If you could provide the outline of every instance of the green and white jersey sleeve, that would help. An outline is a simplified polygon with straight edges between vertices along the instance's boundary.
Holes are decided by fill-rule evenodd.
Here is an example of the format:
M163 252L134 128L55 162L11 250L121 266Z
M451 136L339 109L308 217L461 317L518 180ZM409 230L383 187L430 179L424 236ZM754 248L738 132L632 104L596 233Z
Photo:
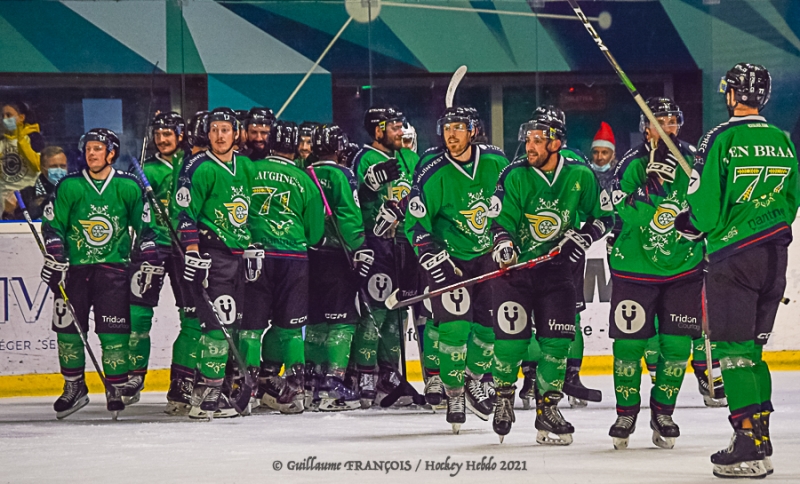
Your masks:
M353 166L356 172L359 188L359 193L365 230L371 233L381 205L388 199L399 201L410 193L414 172L419 160L419 156L411 150L403 148L392 153L383 152L369 145L365 145L357 155ZM374 192L364 184L364 178L368 169L376 164L387 161L391 157L397 158L402 176L397 180L383 184L378 192ZM397 233L403 233L403 222L397 227Z
M333 224L337 224L342 237L349 251L353 251L361 247L365 240L362 213L359 202L357 181L352 171L331 161L319 161L312 164L311 167L316 175L333 215L326 218L324 227L323 246L328 247L341 247L336 230Z

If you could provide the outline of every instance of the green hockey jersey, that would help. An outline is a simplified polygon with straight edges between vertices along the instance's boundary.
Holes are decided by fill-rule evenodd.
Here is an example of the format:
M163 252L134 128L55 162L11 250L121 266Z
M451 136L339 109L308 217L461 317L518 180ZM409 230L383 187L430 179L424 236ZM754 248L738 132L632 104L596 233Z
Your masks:
M365 230L371 234L382 203L389 199L399 201L410 193L414 172L419 161L419 156L409 149L403 148L392 153L383 152L369 145L365 145L356 157L353 166L355 170L359 186L359 193ZM401 175L400 179L384 184L378 192L374 192L364 184L364 178L369 167L387 160L391 157L398 159ZM404 222L400 222L395 233L404 233Z
M180 155L167 160L158 153L156 155L146 160L143 166L143 170L156 198L167 210L168 216L170 213L170 202L176 176L174 162L180 163ZM157 216L154 212L148 225L153 231L156 237L155 241L157 245L168 246L172 245L169 230Z
M499 209L492 199L501 171L508 165L508 161L500 148L488 145L477 144L472 146L471 158L466 163L453 160L445 148L426 151L416 170L408 204L405 231L417 254L425 251L446 249L452 257L463 260L471 260L490 251L492 247L492 237L489 229L491 218L497 216Z
M709 261L720 260L742 249L767 242L787 244L791 241L791 225L795 218L798 206L798 162L794 145L783 131L767 122L762 116L734 117L713 129L701 139L688 190L688 201L691 208L691 219L696 228L707 233L706 240Z
M511 237L519 252L519 261L524 262L549 253L561 240L568 229L578 229L583 221L590 224L598 220L607 232L613 225L614 215L609 195L602 193L593 171L581 161L568 160L562 154L554 171L546 173L530 165L525 155L516 160L502 172L493 199L493 205L498 207L499 213L492 222L492 233L506 232Z
M315 161L308 169L310 173L312 168L322 188L326 200L333 214L331 218L326 216L322 246L329 247L341 247L336 228L333 224L338 224L338 229L350 253L360 247L365 241L362 213L359 202L357 182L352 170L330 161Z
M144 226L151 221L151 211L145 207L143 191L138 181L132 175L112 169L106 180L93 180L86 170L68 175L57 186L53 199L44 209L42 229L48 253L57 256L63 254L72 265L86 265L106 263L127 263L130 259L132 240L129 228L133 228L140 241L152 241L156 236Z
M316 244L322 237L324 226L324 211L321 197L315 184L305 172L296 166L294 161L278 156L270 156L265 159L253 162L254 174L250 207L249 222L253 243L262 245L267 257L306 257L307 247Z
M212 231L228 248L240 250L249 247L251 236L247 223L252 190L253 170L252 162L246 157L235 154L231 162L222 162L208 150L196 154L185 160L178 177L177 189L172 199L177 211L178 233L184 248L199 242L198 231L202 226Z
M609 261L611 271L617 276L633 282L654 283L670 281L693 274L702 269L700 265L703 259L703 248L701 243L690 241L679 235L674 226L674 220L678 213L687 208L686 193L690 179L680 167L676 168L675 181L661 183L646 174L646 168L652 154L646 144L642 144L628 152L617 166L612 187L612 201L622 222L619 234L616 238ZM678 147L691 167L696 151L694 147L681 141Z

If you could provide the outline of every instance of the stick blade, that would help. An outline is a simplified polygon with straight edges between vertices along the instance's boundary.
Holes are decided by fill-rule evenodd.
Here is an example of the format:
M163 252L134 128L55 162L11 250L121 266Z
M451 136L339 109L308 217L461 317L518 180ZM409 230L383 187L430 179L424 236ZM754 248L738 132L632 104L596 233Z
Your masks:
M447 91L446 95L445 104L446 108L450 108L453 106L453 102L456 91L459 84L465 75L467 71L467 65L462 65L455 71L450 81Z
M390 310L394 309L397 305L399 303L398 298L399 289L395 289L385 301L385 306Z

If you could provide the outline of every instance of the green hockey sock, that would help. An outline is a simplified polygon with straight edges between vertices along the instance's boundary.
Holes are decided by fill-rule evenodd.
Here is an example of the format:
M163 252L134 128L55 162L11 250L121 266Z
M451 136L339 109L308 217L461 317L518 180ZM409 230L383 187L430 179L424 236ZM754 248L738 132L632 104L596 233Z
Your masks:
M241 330L239 333L239 341L238 345L240 353L245 361L248 368L253 367L260 367L262 348L261 349L263 330Z
M197 365L198 349L198 345L202 332L200 325L199 319L195 317L187 317L183 316L181 320L180 331L173 345L172 361L173 365L183 367L190 369L195 369Z
M102 351L102 361L103 371L106 379L114 383L118 382L114 380L126 381L130 363L129 352L129 346L130 334L115 334L99 333L98 335Z
M131 305L130 309L131 315L131 332L129 342L130 369L134 372L141 373L146 373L149 361L151 348L150 333L154 311L154 308L147 306Z
M78 334L62 333L57 333L58 355L62 374L66 376L76 376L84 374L85 364L85 352L83 343L81 338Z
M577 359L582 360L584 353L584 340L583 335L580 324L581 320L581 314L576 312L575 323L575 339L571 342L568 357L568 359Z
M447 389L456 389L464 386L464 373L466 365L467 342L470 330L470 323L463 320L447 322L439 322L439 345L440 375L443 383Z
M716 342L720 357L720 362L726 395L731 413L743 408L753 405L758 405L762 403L760 382L754 369L756 363L753 359L755 355L755 345L754 340L742 342Z
M353 351L355 362L361 370L373 369L377 363L377 356L379 340L379 335L378 330L372 320L367 314L359 318L354 339Z
M279 328L275 326L271 326L265 333L261 342L261 361L262 365L272 365L280 367L282 362L283 352L280 340Z
M380 330L381 339L378 342L378 347L377 360L380 366L381 363L388 364L393 368L397 366L401 355L400 346L401 342L400 333L400 323L407 314L406 310L396 310L388 311L382 324Z
M440 338L438 325L432 319L427 319L425 325L423 336L423 346L425 350L422 363L425 369L430 373L438 374L439 372L440 361L439 354L439 338Z
M219 380L224 378L226 365L228 357L228 344L221 330L212 330L201 335L198 345L199 349L198 368L202 376L211 380Z
M352 342L355 331L355 326L351 324L342 324L328 323L329 329L325 345L327 354L328 370L329 372L343 375L347 368L350 356Z
M657 367L660 355L660 346L659 335L657 332L654 336L646 340L647 344L644 353L645 362L649 372L653 375Z
M318 366L325 364L327 357L327 351L325 345L328 333L328 323L320 323L318 324L310 325L306 327L304 347L306 361Z
M691 352L692 342L690 336L663 335L659 335L660 343L660 356L657 367L655 384L653 388L651 398L666 408L674 407L685 373L687 361Z
M569 351L570 340L565 338L540 338L539 343L542 352L542 356L537 367L537 385L541 394L551 391L561 391L563 387L566 370L566 365L567 355Z
M297 364L305 365L305 357L303 340L301 328L290 329L278 328L280 337L280 345L283 349L282 356L283 363L287 371Z
M754 363L753 370L754 373L759 386L761 403L767 402L771 401L772 385L771 375L768 364L762 359L763 345L755 344L752 359Z
M641 361L651 340L616 339L613 343L614 371L613 378L618 412L620 407L635 407L637 413L641 403L641 397L640 393L642 368Z
M540 361L542 354L540 346L535 334L531 338L528 345L526 358L523 359L523 361L534 362Z
M496 386L510 386L515 384L518 378L518 372L523 359L527 354L529 343L527 340L496 340L494 346L494 363L492 369L492 373Z
M468 341L466 367L475 375L482 375L491 372L494 358L494 354L495 336L493 328L482 326L476 323L471 323L471 334Z

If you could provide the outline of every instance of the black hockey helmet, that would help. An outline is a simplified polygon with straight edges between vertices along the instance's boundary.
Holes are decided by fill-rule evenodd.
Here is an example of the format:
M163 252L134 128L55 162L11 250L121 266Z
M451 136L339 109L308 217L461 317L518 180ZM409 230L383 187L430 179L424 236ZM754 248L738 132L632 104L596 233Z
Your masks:
M304 121L298 126L299 132L299 136L304 136L311 137L313 132L315 128L321 126L321 123L310 121Z
M275 118L272 110L267 107L253 107L247 113L243 121L245 130L252 124L259 125L272 126L275 122Z
M108 152L114 151L114 155L112 158L111 163L115 162L118 158L120 154L120 141L117 135L111 130L104 128L94 128L85 133L80 139L78 147L79 151L85 156L85 152L86 144L90 141L95 141L104 143Z
M735 101L760 110L766 105L770 98L771 92L771 77L767 69L760 65L745 63L739 63L730 69L722 79L720 85L720 92L726 94L730 89L734 90Z
M311 137L311 145L312 153L319 157L335 155L343 150L348 140L345 134L339 126L334 124L330 125L320 125L313 130Z
M537 107L533 112L530 120L520 125L518 136L518 141L523 142L527 142L527 132L535 130L540 130L544 132L546 137L553 140L558 139L563 143L566 137L566 117L562 110L551 105Z
M296 152L299 142L299 129L295 122L279 120L273 123L269 135L269 145L273 152L288 153L293 154Z
M383 131L385 131L387 122L392 122L397 121L405 124L406 120L404 115L398 108L389 106L373 106L366 111L364 117L364 127L371 140L374 139L375 133L375 128L378 127Z
M204 110L202 111L198 111L189 121L187 125L187 141L191 147L192 146L206 147L210 144L207 136L207 128L209 112Z
M167 129L171 130L175 133L176 137L185 134L186 125L182 117L177 112L161 112L154 117L150 124L151 132L151 136L154 137L156 130Z
M675 116L678 124L678 130L684 123L684 118L683 113L678 105L671 99L667 97L652 97L647 99L646 103L648 107L653 113L656 118L668 116ZM640 132L644 133L649 123L649 122L644 113L640 113L640 124L639 126Z
M437 121L437 135L442 136L443 134L443 128L445 124L456 123L464 123L469 131L472 131L475 127L475 118L469 108L459 106L447 108Z
M248 111L246 110L232 110L235 114L236 119L240 122L240 126L243 125L248 115Z
M340 159L343 165L352 169L355 159L357 155L361 150L361 146L355 143L347 142L340 154Z
M225 107L218 107L209 112L207 121L205 124L205 135L208 136L208 132L213 122L226 122L231 123L234 133L238 132L240 128L240 125L235 113L232 109Z

